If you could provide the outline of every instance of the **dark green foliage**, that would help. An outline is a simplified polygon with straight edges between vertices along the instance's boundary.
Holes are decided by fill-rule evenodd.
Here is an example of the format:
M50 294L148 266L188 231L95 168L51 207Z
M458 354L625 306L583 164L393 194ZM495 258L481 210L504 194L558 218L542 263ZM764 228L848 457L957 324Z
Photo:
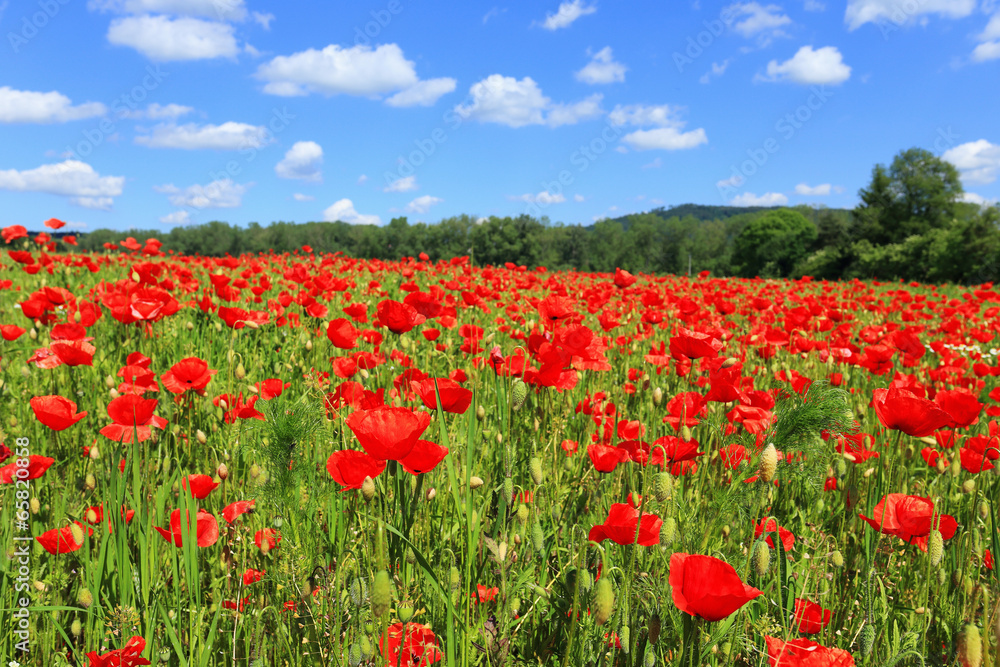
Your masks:
M789 275L796 264L807 255L817 238L817 227L800 213L789 209L782 209L766 213L745 226L735 241L733 249L733 264L743 277L780 277Z

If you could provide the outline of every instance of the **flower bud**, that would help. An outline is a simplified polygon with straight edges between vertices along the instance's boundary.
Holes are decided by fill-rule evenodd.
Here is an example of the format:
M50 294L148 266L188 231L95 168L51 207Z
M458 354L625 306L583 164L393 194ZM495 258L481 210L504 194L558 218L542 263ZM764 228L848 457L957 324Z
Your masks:
M96 478L92 473L88 473L85 477L84 483L84 487L86 490L91 491L95 489L97 483Z
M844 559L842 554L839 550L835 550L831 555L831 561L835 567L840 568L844 567Z
M768 483L774 479L777 469L778 460L777 451L773 443L769 443L760 456L759 475L761 482Z
M939 530L933 529L930 533L928 540L928 553L930 560L932 566L937 567L941 563L943 556L943 536Z
M655 497L658 502L664 502L670 499L672 491L672 480L670 474L667 472L659 472L655 481Z
M676 521L673 517L669 517L662 522L659 538L659 542L662 547L669 547L676 540Z
M196 439L198 443L203 445L207 443L207 436L204 431L198 429L196 432Z
M763 578L767 574L770 563L770 549L764 540L758 540L753 544L752 564L755 575L759 578Z
M426 495L426 499L428 502L433 501L436 496L436 487L432 487L427 490Z
M398 606L397 614L399 619L404 624L409 622L412 618L414 614L414 609L412 604L405 603Z
M965 625L958 641L958 658L963 667L980 667L982 663L982 642L979 630L976 625L970 623Z
M93 603L94 599L92 594L87 587L81 587L78 591L76 599L77 604L84 609L88 609Z
M524 403L527 397L527 386L521 378L516 378L512 386L511 393L511 407L515 412L520 410Z
M523 526L527 523L529 516L529 511L528 506L522 503L518 505L516 514L518 522Z
M71 625L70 629L73 636L78 638L82 633L82 622L78 619L74 619Z
M374 497L376 490L374 482L370 476L366 476L361 485L361 492L362 496L366 502L370 502Z
M242 381L246 376L246 371L243 363L239 362L235 370L235 376L237 379Z
M654 405L658 406L662 404L663 398L663 390L659 387L653 388L652 398Z
M543 481L542 466L541 460L537 457L531 457L529 464L530 474L533 481L536 485L541 485L542 481Z
M371 593L371 599L372 611L375 617L381 617L388 612L391 605L392 597L391 584L387 570L380 570L375 577Z
M615 597L609 577L606 573L596 584L593 613L593 619L597 625L604 625L613 613Z
M484 421L486 414L484 407L480 404L476 409L476 417L478 421Z
M476 476L472 476L469 481L469 489L475 490L483 486L484 482L480 477Z
M37 515L40 510L40 500L36 497L32 497L29 502L29 508L32 514Z
M870 624L866 624L861 634L861 652L863 657L868 657L873 650L876 637L875 628Z
M728 357L730 358L725 359L721 365L721 369L727 369L732 367L739 363L738 359L732 357Z
M544 534L540 522L536 521L532 527L532 542L536 550L540 552L544 551Z
M224 480L228 479L229 473L228 468L225 463L220 463L218 467L216 472L220 480Z

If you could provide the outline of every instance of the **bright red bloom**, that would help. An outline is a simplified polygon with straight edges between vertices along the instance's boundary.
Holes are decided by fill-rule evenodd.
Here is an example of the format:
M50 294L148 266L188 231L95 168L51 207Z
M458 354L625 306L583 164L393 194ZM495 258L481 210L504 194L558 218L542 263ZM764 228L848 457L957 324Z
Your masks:
M0 235L4 240L8 245L18 238L27 238L28 236L27 229L21 225L11 225L0 230Z
M440 446L435 443L420 439L408 455L400 459L400 463L406 472L415 475L427 473L434 469L444 458L449 452L448 448Z
M272 528L266 528L255 532L254 543L259 549L263 549L265 544L270 551L277 548L282 539L279 532Z
M978 421L978 417L984 406L968 389L959 389L939 391L935 397L935 402L952 417L952 426L962 428L970 426Z
M265 419L264 415L254 407L259 397L255 395L245 401L242 392L235 396L225 394L218 396L213 400L213 404L217 406L222 406L226 411L224 417L225 423L230 424L235 423L237 419L253 419L264 421Z
M380 460L400 460L406 457L416 445L420 437L429 425L431 418L428 412L415 412L407 408L381 406L370 410L359 410L348 416L345 422L357 438L364 450L373 457Z
M83 547L83 541L77 542L73 535L73 530L71 526L66 526L62 528L50 530L35 538L42 547L49 553L54 555L74 552ZM81 535L85 530L89 536L93 534L93 529L82 525L78 521L73 524L80 529Z
M281 396L284 390L289 387L292 383L286 383L277 378L272 378L254 383L254 387L262 400L268 401Z
M765 635L768 652L768 662L771 667L852 667L856 664L851 654L844 650L822 646L805 638L793 639L786 642L781 639Z
M21 327L14 325L0 325L0 336L6 341L14 341L27 331Z
M934 524L939 524L938 528L944 539L951 539L957 529L957 521L951 516L934 512L934 504L931 499L917 496L910 496L902 494L888 494L873 508L872 519L859 514L860 518L882 533L895 536L907 542L915 544L923 551L927 551L927 539Z
M816 634L822 631L829 623L831 619L831 610L823 609L820 605L805 599L796 598L794 608L794 621L798 624L800 632L808 634Z
M618 544L624 545L637 543L642 546L653 546L659 544L659 533L663 522L661 518L654 514L646 513L640 518L640 511L626 503L616 503L611 506L608 517L604 523L591 528L588 537L589 541L600 542L609 539Z
M560 446L566 454L567 457L571 456L578 451L579 443L573 440L564 439Z
M464 414L471 405L472 391L463 387L453 380L445 378L430 378L413 382L411 386L428 409L435 410L437 406L436 396L440 394L442 410L454 414ZM435 383L437 387L437 395L435 391Z
M178 362L160 376L165 389L175 394L181 394L187 391L191 391L203 394L207 385L217 370L208 368L208 363L197 357L189 357Z
M192 497L200 500L206 498L213 490L219 486L219 483L214 481L211 476L202 474L192 474L187 477L182 479L182 487L186 490L190 487Z
M776 547L773 541L773 532L777 529L785 552L789 552L794 548L795 540L794 534L783 527L778 526L775 518L761 519L755 527L755 538L759 538L766 530L768 534L766 542L770 548L775 549Z
M425 317L409 304L387 299L378 304L376 310L376 325L388 328L392 333L403 334L426 321Z
M36 479L44 475L49 468L54 462L53 458L46 457L38 455L30 455L28 458L27 477L23 477L24 473L19 473L23 468L18 468L18 461L16 460L0 468L0 484L7 484L12 483L16 480L27 480Z
M242 577L243 585L246 586L261 581L266 573L266 571L260 571L250 568L248 568L244 573Z
M386 460L378 460L373 458L366 453L352 450L343 450L332 453L328 460L326 467L328 472L335 482L344 487L345 491L351 489L359 489L366 477L376 478L383 472L387 464Z
M151 431L153 427L164 429L169 421L153 414L157 407L157 402L155 398L145 399L138 395L130 394L121 396L111 401L107 409L109 416L113 419L113 423L101 429L100 433L106 437L116 442L131 443L133 436L133 431L137 432L139 443L151 438Z
M255 500L244 501L236 501L227 506L222 512L223 517L227 523L231 524L242 514L253 511L255 503Z
M140 636L132 636L122 648L99 655L95 650L86 654L89 661L89 667L138 667L151 664L149 660L140 656L146 645L145 639Z
M88 508L84 513L84 520L91 525L99 525L104 517L103 505L96 505ZM120 513L126 524L130 523L135 514L135 510L127 509L123 506ZM107 524L109 533L113 532L110 515L107 520Z
M714 357L718 355L718 351L722 348L722 342L708 334L696 332L686 329L680 328L677 335L670 338L670 351L672 356L676 358L683 357L694 359L705 357Z
M430 626L414 623L395 623L388 628L386 635L380 638L379 643L380 652L389 665L401 667L425 667L430 664L438 662L442 659L443 655L436 645L436 638Z
M203 509L199 509L196 516L196 539L198 547L205 547L212 546L219 539L219 527L215 517ZM154 527L166 541L178 547L183 546L182 541L183 536L181 522L180 509L174 509L170 516L170 530L155 526Z
M354 349L360 332L345 318L339 318L332 321L328 324L326 332L328 338L335 347L346 350Z
M493 587L491 588L477 583L476 589L477 589L472 599L474 603L483 603L491 601L495 599L499 593L499 587Z
M907 390L890 385L889 389L874 389L873 404L877 415L882 424L890 429L898 430L915 437L923 437L931 435L936 430L953 425L952 416L932 401L920 397Z
M587 449L587 453L595 468L602 473L609 473L614 472L618 464L629 460L629 454L625 449L621 448L598 444L590 444Z
M630 273L621 269L616 267L614 282L615 286L622 289L632 286L638 279Z
M88 412L77 413L77 404L61 396L55 395L35 397L30 400L30 405L38 421L50 429L57 431L65 430L78 422L86 416Z
M669 579L674 604L683 612L710 621L717 621L726 618L750 601L763 594L760 590L746 584L742 581L734 568L726 562L709 556L680 553L674 553L670 558Z

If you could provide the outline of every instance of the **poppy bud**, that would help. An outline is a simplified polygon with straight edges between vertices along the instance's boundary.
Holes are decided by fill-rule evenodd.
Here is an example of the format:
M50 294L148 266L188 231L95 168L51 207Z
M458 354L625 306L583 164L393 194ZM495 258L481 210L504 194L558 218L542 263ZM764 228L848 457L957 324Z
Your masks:
M660 472L657 476L655 482L655 497L658 502L664 502L670 499L672 490L672 481L669 472Z
M507 476L504 480L504 484L505 502L510 503L513 496L513 481L511 477Z
M360 576L354 576L351 581L348 589L350 598L353 604L359 607L363 605L367 601L368 595L368 586L366 580Z
M844 559L842 554L839 550L835 550L831 555L831 560L834 566L841 569L844 565Z
M542 469L542 465L540 459L537 457L531 457L529 464L530 474L533 481L536 485L541 485L543 480Z
M656 657L655 652L651 649L647 649L644 656L643 661L643 667L655 667L656 661Z
M207 436L204 431L198 429L196 432L196 439L198 443L204 445L207 441Z
M629 654L630 640L630 627L626 624L621 627L620 632L620 638L622 650L625 654Z
M540 522L536 521L532 527L532 541L535 549L540 552L544 551L544 534Z
M417 561L415 552L412 548L408 547L405 553L404 557L407 563L411 565L415 564Z
M950 472L953 477L958 477L962 470L960 457L955 456L951 462L950 467Z
M38 334L37 330L33 327L29 330L29 338L33 341L37 340L38 336Z
M469 481L469 489L475 490L483 486L484 482L480 477L476 476L472 476Z
M114 388L118 385L114 377L110 375L107 375L104 381L107 388L110 389Z
M351 646L349 650L348 660L351 667L357 667L362 661L364 657L361 647L360 641L355 641Z
M834 470L835 476L839 479L843 479L847 474L848 470L847 465L845 459L841 458L836 458L834 465Z
M476 409L476 417L478 421L483 421L486 415L484 407L480 404Z
M738 358L730 357L725 359L721 365L721 369L727 369L732 367L739 363Z
M370 376L370 375L366 369L362 369L358 372L364 380L368 380Z
M866 624L861 634L861 650L862 656L867 657L870 655L873 649L876 636L874 627L870 624Z
M28 379L30 377L31 373L30 369L26 364L25 366L21 366L21 374L24 379Z
M116 399L119 395L119 392L114 388L113 388L108 391L109 395L112 400Z
M428 502L433 500L436 496L436 490L433 486L427 490L426 495L426 499Z
M517 520L522 526L526 524L529 517L529 511L528 507L524 504L520 504L517 509Z
M610 580L608 576L604 576L598 581L595 589L593 619L597 625L604 625L610 617L614 610L614 594Z
M972 535L972 541L973 551L977 556L982 557L983 553L983 549L981 531L977 528L973 528Z
M243 380L246 376L246 371L244 366L242 362L239 362L235 370L235 377L239 380Z
M971 479L968 479L963 482L962 487L963 493L967 494L971 494L975 492L976 487L975 480Z
M676 521L673 517L669 517L662 523L659 538L659 542L662 547L668 547L676 540Z
M74 619L70 627L71 633L74 637L79 637L82 633L82 625L79 619Z
M761 540L757 540L753 545L752 564L755 574L759 578L763 578L768 572L770 561L770 549L765 541Z
M374 482L370 476L366 476L361 485L361 493L366 502L370 502L374 497L376 490Z
M981 500L978 507L978 512L981 519L985 520L988 516L990 511L989 504L985 500Z
M958 656L963 667L980 667L982 663L982 642L979 630L976 625L970 623L965 625L959 639L958 646Z
M313 348L313 344L311 339L307 340L305 344L305 349L310 352Z
M940 564L943 557L943 537L939 530L933 529L930 533L928 540L928 554L930 558L931 565L936 567Z
M78 590L76 601L79 606L88 609L93 604L94 600L92 593L90 592L88 588L83 587Z
M371 593L371 599L372 611L375 617L381 617L388 612L392 599L391 585L388 572L385 570L380 570L375 577Z
M96 461L101 459L101 453L98 446L95 444L90 446L88 453L90 459Z
M92 473L88 473L85 477L84 484L84 488L90 492L96 488L96 477Z
M40 502L37 497L32 497L29 502L29 509L33 515L37 515L40 510Z
M651 644L656 644L658 640L661 629L661 620L659 615L654 613L649 619L647 626L648 634L648 642Z
M527 397L527 386L521 378L516 378L512 386L511 395L511 404L512 408L515 412L521 409Z
M503 443L503 434L498 432L495 439L496 439L497 444L499 445Z
M768 483L774 479L777 469L778 460L776 448L772 442L762 451L760 459L759 475L761 482Z
M225 463L220 463L218 467L216 472L220 480L224 481L228 478L229 474L228 468Z
M590 572L585 568L580 568L577 570L578 576L578 584L580 592L587 593L592 589L593 583L593 578Z
M655 387L652 393L652 398L654 405L658 406L662 403L663 397L663 390L659 387Z
M459 571L457 567L452 566L450 570L450 587L452 591L456 591L459 589L461 580Z

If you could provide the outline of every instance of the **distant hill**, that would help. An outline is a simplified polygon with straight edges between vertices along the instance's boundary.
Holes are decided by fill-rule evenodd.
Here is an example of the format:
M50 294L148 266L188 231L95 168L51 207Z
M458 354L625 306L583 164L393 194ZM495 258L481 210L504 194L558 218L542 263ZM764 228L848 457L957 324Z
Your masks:
M649 213L665 219L673 217L684 218L690 216L702 221L723 220L736 216L786 208L794 208L805 214L807 218L813 219L815 215L809 213L825 210L837 212L841 211L845 214L849 214L851 209L817 209L803 205L795 207L780 206L764 207L751 207L704 205L688 203L667 207L652 209ZM626 224L628 216L623 216L614 220Z

